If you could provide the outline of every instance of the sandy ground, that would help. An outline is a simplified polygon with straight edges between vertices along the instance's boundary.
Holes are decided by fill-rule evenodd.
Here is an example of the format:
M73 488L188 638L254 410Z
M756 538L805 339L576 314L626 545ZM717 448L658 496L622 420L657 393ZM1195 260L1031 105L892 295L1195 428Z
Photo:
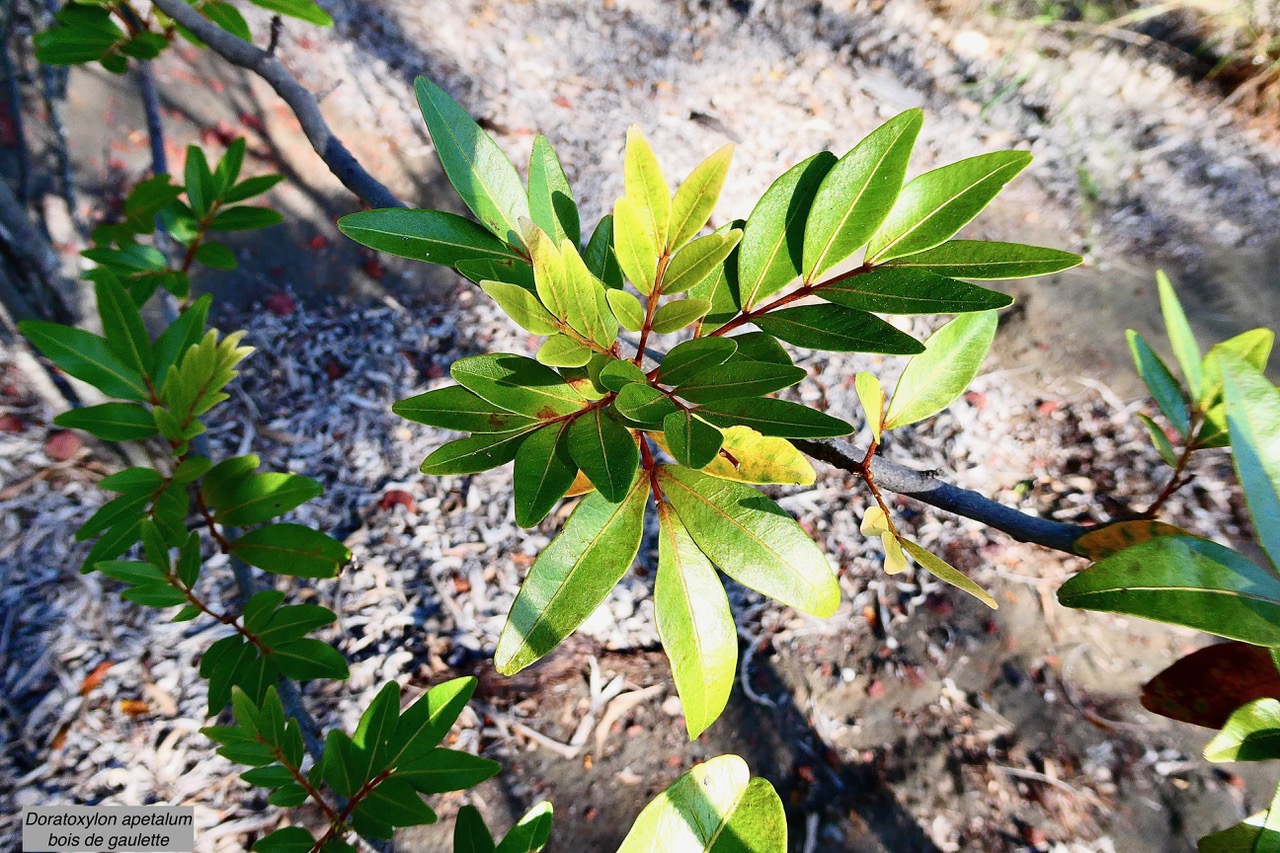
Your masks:
M784 793L795 850L913 851L1002 850L1184 851L1204 832L1234 821L1270 797L1265 770L1240 778L1197 760L1206 734L1146 716L1134 700L1140 683L1202 639L1185 631L1057 607L1052 590L1082 565L913 507L916 534L995 590L1002 607L994 616L914 573L888 580L855 530L863 499L834 471L783 499L839 564L847 603L827 623L804 619L734 590L745 655L742 678L726 717L696 744L687 744L652 625L649 575L637 569L567 648L516 680L494 676L486 661L520 575L554 528L522 533L511 522L509 472L440 480L417 476L416 463L444 437L393 419L388 402L439 382L453 358L490 347L525 352L531 342L447 275L366 255L339 237L331 220L356 207L300 139L295 123L269 91L208 58L180 49L159 63L174 162L185 144L249 133L254 169L286 171L292 180L273 198L291 224L238 246L242 271L206 284L243 308L288 288L301 296L295 312L228 314L260 347L214 445L230 453L243 446L326 481L327 497L301 518L339 531L358 556L341 581L302 589L340 609L342 630L331 636L357 661L350 684L312 687L309 703L330 723L352 725L361 703L387 677L417 688L461 671L480 674L479 713L463 721L459 744L501 759L510 772L473 796L500 826L536 799L551 797L559 814L553 849L611 850L646 799L698 759L736 750ZM484 122L522 168L534 131L553 138L590 222L618 195L625 126L641 123L672 176L729 140L739 151L718 217L742 215L776 173L822 147L842 152L892 113L922 105L928 116L914 171L1003 146L1030 147L1038 160L968 234L1045 243L1086 253L1084 269L1019 285L988 372L956 408L888 451L1025 509L1075 520L1104 518L1109 501L1142 503L1162 476L1132 413L1141 406L1123 347L1123 327L1156 328L1152 269L1163 264L1180 284L1206 341L1256 324L1280 325L1280 151L1265 126L1222 106L1222 92L1157 54L1101 36L1070 34L914 0L879 3L443 3L334 3L334 32L289 25L280 54L319 93L330 121L366 165L416 205L452 207L412 104L412 76L429 73ZM203 807L202 849L235 849L275 819L195 734L204 696L191 665L208 640L114 601L97 579L82 579L65 530L101 500L90 484L117 461L92 447L54 464L45 443L47 416L14 379L2 403L24 428L5 437L0 499L10 543L0 548L5 616L5 749L0 794L4 806L76 800L199 802ZM133 89L89 71L73 77L73 142L86 209L111 200L147 163ZM1241 521L1220 460L1206 460L1198 484L1170 508L1174 519L1210 535L1235 536ZM809 358L804 397L853 418L852 371L896 369L876 358ZM438 831L403 838L404 850L447 850ZM81 696L86 675L110 660L102 682ZM148 703L136 716L121 710L124 698ZM382 498L405 491L412 508Z

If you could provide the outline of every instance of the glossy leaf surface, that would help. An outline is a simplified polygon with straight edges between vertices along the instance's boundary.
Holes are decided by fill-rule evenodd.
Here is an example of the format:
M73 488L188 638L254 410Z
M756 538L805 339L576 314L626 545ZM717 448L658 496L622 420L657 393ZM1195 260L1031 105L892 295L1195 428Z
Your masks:
M997 316L993 311L961 315L934 332L925 342L925 352L912 358L901 375L885 416L884 428L891 429L916 423L938 414L959 398L978 373L994 338L997 326Z

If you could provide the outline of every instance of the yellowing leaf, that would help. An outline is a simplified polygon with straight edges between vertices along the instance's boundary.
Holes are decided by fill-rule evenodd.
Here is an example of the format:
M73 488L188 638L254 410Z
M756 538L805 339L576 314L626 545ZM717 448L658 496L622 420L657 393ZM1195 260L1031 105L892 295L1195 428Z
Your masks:
M867 372L859 372L855 378L855 390L866 415L867 422L872 432L874 440L879 443L881 439L883 427L885 402L886 396L882 386L877 377Z
M721 478L757 484L776 484L809 485L815 481L815 472L809 462L790 442L781 438L765 436L747 426L733 426L722 431L724 436L721 451L711 463L702 469L705 473Z
M879 505L873 505L865 511L859 531L865 536L880 536L890 531L887 515Z
M1073 546L1076 553L1091 560L1098 561L1118 553L1129 547L1162 536L1190 535L1185 531L1167 523L1151 520L1134 520L1109 524L1085 534L1076 540Z
M937 578L973 596L994 610L999 608L996 601L988 592L965 575L938 557L911 540L901 539L901 544L924 569Z
M576 497L587 493L596 489L589 479L580 469L565 496L567 498Z
M903 550L903 542L891 532L886 532L881 537L886 554L885 567L886 574L893 575L903 572L909 565L907 558Z

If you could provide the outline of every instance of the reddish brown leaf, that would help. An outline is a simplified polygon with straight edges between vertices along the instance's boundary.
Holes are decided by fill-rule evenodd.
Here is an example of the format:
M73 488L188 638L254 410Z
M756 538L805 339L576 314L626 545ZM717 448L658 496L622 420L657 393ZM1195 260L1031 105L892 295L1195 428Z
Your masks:
M269 296L266 302L266 307L268 311L279 316L290 316L296 309L296 302L290 294L283 292L277 292Z
M1226 642L1205 647L1182 658L1164 670L1144 686L1141 698L1142 707L1156 714L1180 721L1215 729L1221 728L1231 713L1242 705L1260 698L1280 698L1280 676L1267 649L1239 642Z
M80 451L82 444L80 439L74 432L67 430L51 432L45 442L45 454L51 459L58 462L70 460Z
M391 509L395 506L403 506L409 513L416 513L416 503L413 496L410 492L399 489L388 489L382 496L379 504L381 509L385 511Z
M1085 534L1075 541L1074 546L1076 553L1095 561L1102 560L1127 548L1163 536L1188 535L1186 531L1169 524L1152 520L1134 520L1108 524Z
M23 432L25 428L23 421L16 416L11 414L0 415L0 432L12 433L14 434Z
M150 706L144 701L133 699L127 699L120 702L120 710L124 713L135 718L147 715L151 712Z
M100 685L109 669L114 665L114 661L108 660L101 663L88 674L83 681L80 690L80 695L83 696L95 689Z

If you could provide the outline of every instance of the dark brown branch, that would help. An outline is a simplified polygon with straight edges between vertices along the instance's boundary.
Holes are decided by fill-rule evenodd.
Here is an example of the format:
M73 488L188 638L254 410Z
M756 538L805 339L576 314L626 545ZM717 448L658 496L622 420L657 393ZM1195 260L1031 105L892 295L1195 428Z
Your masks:
M263 78L291 108L297 117L308 140L335 176L353 193L372 207L384 208L405 206L381 183L366 171L331 130L321 112L315 95L300 84L278 59L259 48L227 32L211 22L183 0L154 0L153 5L191 32L226 60Z
M871 458L871 472L876 484L893 492L911 497L938 508L979 522L1002 531L1019 540L1036 544L1073 555L1073 543L1088 530L1081 526L1028 515L971 491L942 482L929 475L899 465L879 456ZM845 442L834 441L792 440L794 445L809 456L851 473L861 474L864 451Z

